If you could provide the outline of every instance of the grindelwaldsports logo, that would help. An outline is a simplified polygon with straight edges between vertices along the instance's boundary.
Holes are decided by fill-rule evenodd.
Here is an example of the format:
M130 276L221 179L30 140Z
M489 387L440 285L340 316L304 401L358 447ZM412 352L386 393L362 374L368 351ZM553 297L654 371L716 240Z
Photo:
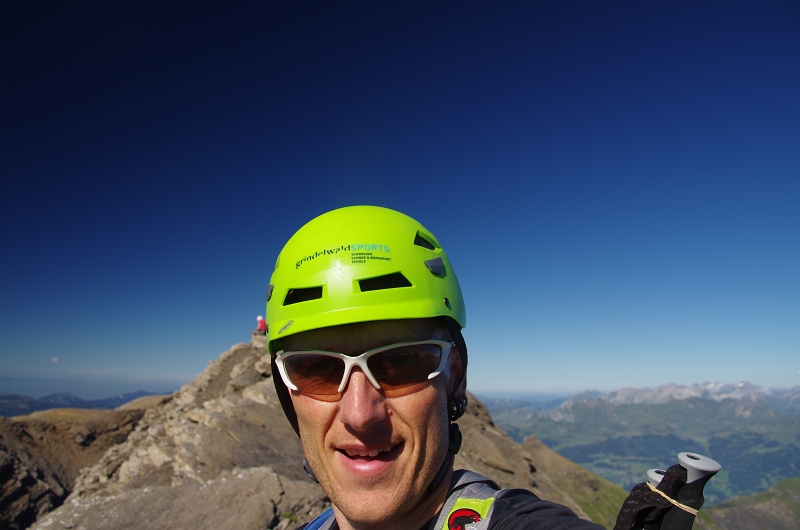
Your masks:
M458 509L453 512L448 519L448 530L467 530L472 525L480 521L481 519L480 514L475 510L463 508L464 509Z
M321 256L333 256L342 253L350 253L351 263L365 263L369 260L391 261L391 257L387 256L390 251L389 245L370 243L365 243L357 244L353 243L339 246L334 248L322 249L303 257L296 262L296 269L298 269L305 263L312 261Z
M293 323L293 320L289 320L279 329L278 334L279 335L286 331Z

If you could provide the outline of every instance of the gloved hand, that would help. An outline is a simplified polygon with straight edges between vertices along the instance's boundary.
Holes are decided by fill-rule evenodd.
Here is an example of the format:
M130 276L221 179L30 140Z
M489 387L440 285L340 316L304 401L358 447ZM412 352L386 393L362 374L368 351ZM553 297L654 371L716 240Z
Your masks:
M666 515L673 510L679 510L685 512L679 516L682 524L671 530L690 530L698 507L685 505L677 506L678 492L686 485L687 471L681 466L677 464L670 467L664 475L655 491L647 482L638 484L632 489L630 494L625 501L618 515L614 530L662 530L662 523ZM699 502L702 506L702 494Z

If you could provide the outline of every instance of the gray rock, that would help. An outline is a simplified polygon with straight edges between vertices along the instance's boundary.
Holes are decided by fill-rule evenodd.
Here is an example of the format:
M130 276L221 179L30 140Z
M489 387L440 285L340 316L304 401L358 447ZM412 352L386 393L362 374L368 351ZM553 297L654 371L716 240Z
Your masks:
M258 529L295 526L310 519L330 504L319 486L308 479L302 469L300 443L282 412L273 386L268 358L262 348L240 343L212 362L196 380L184 386L171 401L149 409L126 440L107 451L99 461L84 470L64 505L38 520L32 528L43 529L65 522L85 530L115 528L126 529L192 528L197 530L227 528Z
M301 467L302 450L298 439L283 414L273 384L268 352L257 344L238 344L209 364L205 371L166 402L150 407L125 440L107 450L101 458L83 470L65 503L51 513L40 516L33 528L38 530L74 527L82 530L191 528L195 530L293 528L311 519L331 504L319 486L308 479ZM456 458L456 467L472 469L495 479L501 486L531 488L543 498L566 504L584 518L587 513L533 464L530 454L493 423L486 408L471 394L467 414L458 422L465 436L461 451Z

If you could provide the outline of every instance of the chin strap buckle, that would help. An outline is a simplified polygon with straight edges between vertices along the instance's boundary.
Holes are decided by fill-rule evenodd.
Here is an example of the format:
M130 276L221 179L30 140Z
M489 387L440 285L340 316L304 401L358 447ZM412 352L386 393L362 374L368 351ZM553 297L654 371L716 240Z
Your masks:
M454 423L450 425L449 432L449 453L454 456L458 453L461 447L462 441L462 435L459 428L458 424Z
M303 468L306 473L313 482L319 483L319 482L309 465L305 457L303 457L302 460Z
M449 412L449 417L450 421L455 421L465 414L468 403L468 398L466 394L462 398L457 398L453 397L449 402L450 407Z

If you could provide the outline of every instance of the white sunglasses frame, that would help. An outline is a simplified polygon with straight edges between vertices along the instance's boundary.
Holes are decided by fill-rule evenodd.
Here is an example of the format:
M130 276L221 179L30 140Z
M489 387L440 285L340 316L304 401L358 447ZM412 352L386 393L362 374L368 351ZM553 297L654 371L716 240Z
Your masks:
M426 345L435 345L441 348L442 353L439 365L435 371L428 375L427 380L432 379L444 371L449 358L451 349L456 346L454 342L431 339L429 340L404 342L391 344L367 351L355 357L341 353L318 350L304 350L286 351L282 350L277 352L275 361L284 384L291 390L302 392L291 382L284 365L285 360L292 356L308 354L324 355L341 359L345 365L342 380L336 393L341 393L346 387L353 367L358 366L366 376L372 386L378 390L382 390L379 384L369 369L367 361L370 357L384 351L403 346Z

